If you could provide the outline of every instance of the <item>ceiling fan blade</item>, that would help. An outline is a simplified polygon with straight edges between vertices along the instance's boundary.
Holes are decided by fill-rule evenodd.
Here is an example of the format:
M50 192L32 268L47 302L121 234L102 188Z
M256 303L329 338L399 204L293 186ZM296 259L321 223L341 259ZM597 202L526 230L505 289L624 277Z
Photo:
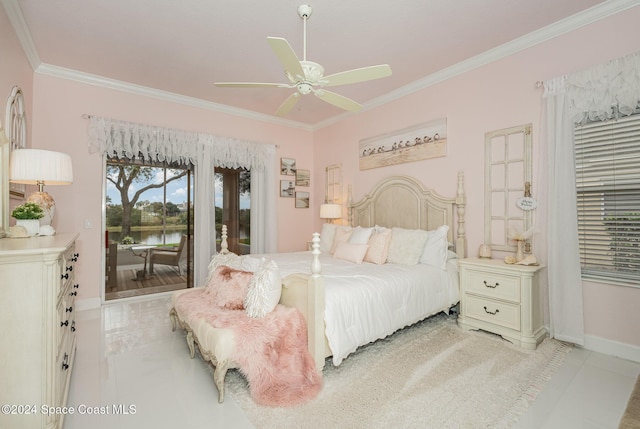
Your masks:
M249 88L254 87L258 88L271 87L280 87L287 88L291 85L276 83L264 83L242 82L215 82L214 85L218 87L240 87Z
M285 71L295 80L301 80L305 78L305 74L298 58L286 39L274 37L267 37L268 42L276 55L283 66Z
M359 111L363 107L360 104L348 98L330 91L319 89L314 92L315 95L322 100L342 109L349 111L355 112Z
M390 66L386 64L372 66L350 70L323 77L322 80L328 82L325 86L333 86L349 84L372 80L390 76L392 73Z
M295 92L292 94L281 104L276 113L276 116L280 116L281 117L286 115L295 105L299 100L301 95L297 92Z

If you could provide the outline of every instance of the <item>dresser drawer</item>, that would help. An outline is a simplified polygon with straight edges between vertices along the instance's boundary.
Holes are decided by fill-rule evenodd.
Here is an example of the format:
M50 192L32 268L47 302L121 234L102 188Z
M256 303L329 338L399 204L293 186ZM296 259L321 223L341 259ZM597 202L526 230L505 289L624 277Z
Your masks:
M518 331L520 330L521 322L521 313L520 306L471 295L466 295L464 300L463 309L464 315L467 317L485 321L493 324L498 325Z
M467 292L493 298L505 300L518 304L521 302L521 298L520 277L514 276L510 276L466 268L464 274L465 278L463 279L466 291Z

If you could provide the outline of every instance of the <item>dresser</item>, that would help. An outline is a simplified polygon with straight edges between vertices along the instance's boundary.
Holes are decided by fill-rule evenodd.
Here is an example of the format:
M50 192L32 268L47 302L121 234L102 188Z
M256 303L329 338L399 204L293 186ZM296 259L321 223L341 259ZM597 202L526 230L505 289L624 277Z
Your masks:
M457 324L464 329L480 329L497 334L517 345L529 349L535 349L546 335L539 286L539 274L543 267L508 264L501 260L468 258L459 260L460 273L461 307Z
M0 414L0 428L56 428L62 428L64 413L60 408L66 405L76 346L75 298L79 287L74 277L78 255L75 245L78 234L60 233L52 236L0 239L0 325L4 328L0 346L0 404L3 408Z

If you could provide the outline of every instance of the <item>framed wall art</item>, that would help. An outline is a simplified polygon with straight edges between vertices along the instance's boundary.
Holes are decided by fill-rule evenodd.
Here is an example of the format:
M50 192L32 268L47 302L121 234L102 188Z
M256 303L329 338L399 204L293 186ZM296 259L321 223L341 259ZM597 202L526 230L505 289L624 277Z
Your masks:
M296 160L291 158L281 158L281 175L294 176L296 175Z
M296 186L310 187L310 170L307 170L300 169L296 170Z
M445 156L447 152L447 134L446 119L438 119L429 122L381 135L361 140L359 144L359 162L360 170L369 169Z
M295 192L295 207L298 208L309 208L310 204L310 193L308 192L302 192L298 191L300 192Z
M281 180L280 183L280 197L282 197L293 198L295 194L295 184L293 180Z

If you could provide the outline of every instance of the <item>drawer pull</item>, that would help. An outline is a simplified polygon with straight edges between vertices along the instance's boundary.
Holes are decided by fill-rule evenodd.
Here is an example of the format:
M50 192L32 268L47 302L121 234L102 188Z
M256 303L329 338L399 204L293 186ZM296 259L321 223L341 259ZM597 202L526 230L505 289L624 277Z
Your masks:
M67 320L63 322L60 322L60 326L62 327L64 326L68 326L68 320Z
M73 309L71 305L70 307L66 308L65 311L66 312L72 312Z
M69 356L66 352L64 355L63 361L61 366L62 370L68 370L69 366L67 362L68 362Z
M77 296L77 291L73 291L75 292L70 292L69 295L72 296Z
M73 288L78 289L79 288L79 284L75 284L73 287Z
M74 253L73 258L72 256L72 261L75 262L78 260L79 254L80 253Z
M76 331L75 324L75 319L72 323L71 328L70 328L72 332L75 332Z
M66 271L71 271L73 270L73 266L67 266L66 269Z
M492 312L488 310L486 306L484 306L484 309L487 314L496 315L499 311L499 309L496 309L495 312Z
M62 275L61 273L61 279L67 279L69 278L69 274L67 273Z
M483 281L485 286L488 288L495 288L500 285L499 284L497 281L494 285L489 284L485 281Z

